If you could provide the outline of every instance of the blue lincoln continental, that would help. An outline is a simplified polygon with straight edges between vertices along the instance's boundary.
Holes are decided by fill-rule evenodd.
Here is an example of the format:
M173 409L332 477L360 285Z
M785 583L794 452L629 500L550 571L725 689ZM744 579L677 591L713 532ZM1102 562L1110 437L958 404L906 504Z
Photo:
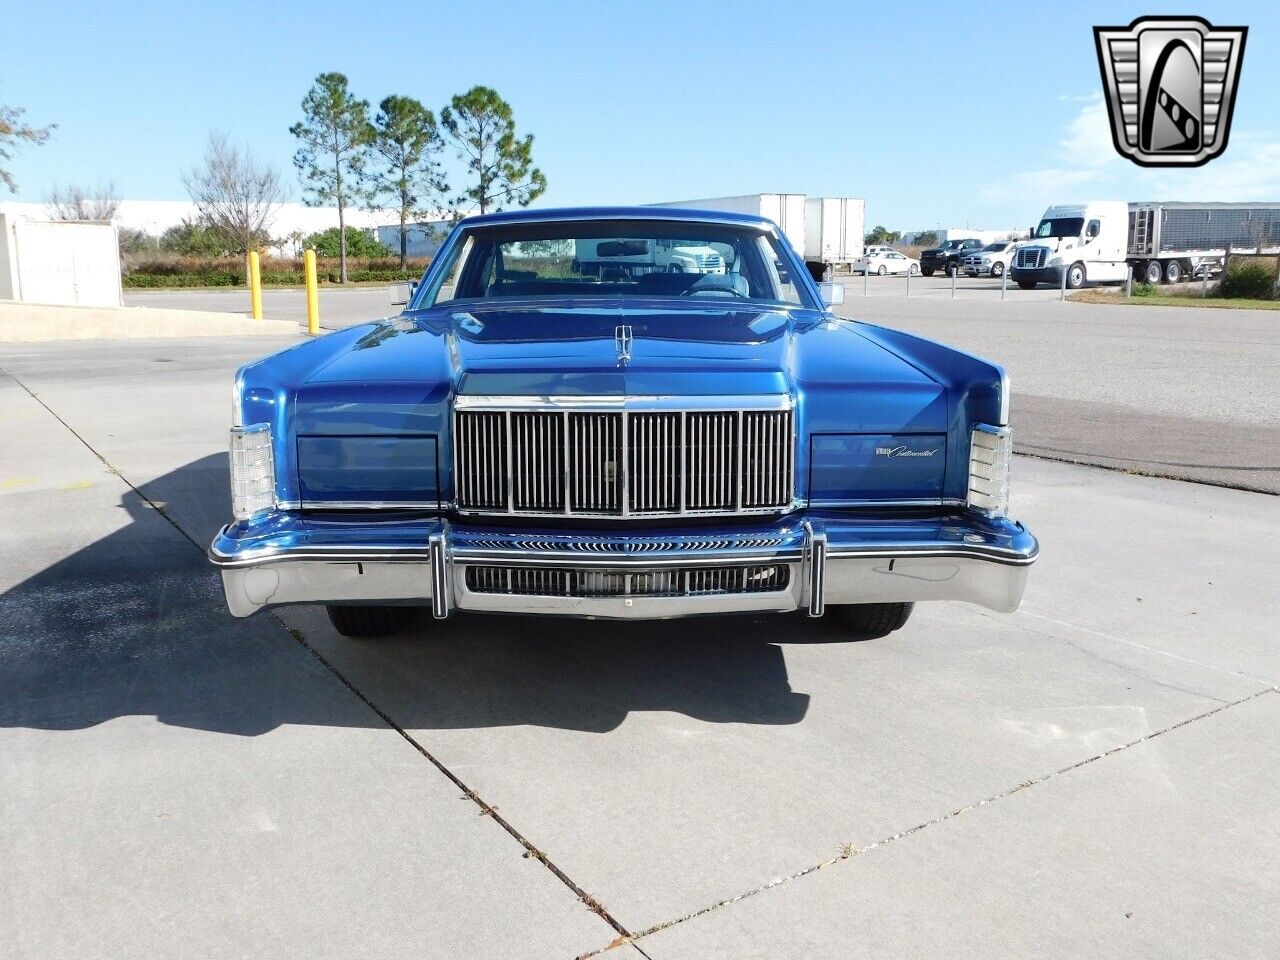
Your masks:
M835 317L827 307L843 289L817 284L772 222L751 216L663 208L594 208L492 214L458 223L401 315L334 332L241 368L235 380L230 462L234 522L222 529L209 549L235 616L285 604L325 604L336 629L349 636L375 636L404 628L417 605L444 619L455 610L616 618L662 618L751 611L826 613L858 636L881 636L903 625L917 600L962 600L1007 613L1017 608L1038 549L1036 538L1008 515L1009 383L1001 367L917 336Z

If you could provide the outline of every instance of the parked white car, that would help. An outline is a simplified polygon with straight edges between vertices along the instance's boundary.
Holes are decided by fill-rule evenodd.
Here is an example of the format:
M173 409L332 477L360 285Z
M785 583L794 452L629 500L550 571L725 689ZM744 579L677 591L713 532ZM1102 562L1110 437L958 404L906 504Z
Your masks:
M1008 268L1017 249L1018 242L1006 240L993 242L979 250L964 257L963 264L965 272L970 277L982 276L1001 278Z
M895 274L909 274L913 276L918 275L920 271L919 261L908 257L895 250L890 249L866 254L854 263L853 271L863 273L873 273L878 275Z

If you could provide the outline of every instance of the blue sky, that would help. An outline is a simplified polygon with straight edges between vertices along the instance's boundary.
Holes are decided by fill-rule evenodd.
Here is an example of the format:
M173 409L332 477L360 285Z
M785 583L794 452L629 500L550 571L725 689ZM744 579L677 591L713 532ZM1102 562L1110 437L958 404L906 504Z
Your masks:
M299 102L317 72L346 72L356 93L374 103L390 92L416 96L434 109L474 83L490 84L511 102L521 131L535 133L535 157L551 183L539 205L658 201L766 191L866 197L868 222L902 229L941 225L1003 229L1031 223L1048 202L1091 198L1280 200L1280 4L1273 0L1156 7L1126 3L881 2L842 9L835 3L643 3L477 2L359 3L312 0L304 4L139 2L8 3L4 14L5 52L0 72L0 102L25 107L33 123L57 122L55 139L12 162L21 200L41 201L53 185L111 180L130 199L184 199L180 175L199 158L208 130L219 129L281 168L299 200L288 127L299 118ZM1195 13L1215 23L1251 27L1229 150L1199 171L1143 170L1116 156L1108 138L1091 27L1151 14Z

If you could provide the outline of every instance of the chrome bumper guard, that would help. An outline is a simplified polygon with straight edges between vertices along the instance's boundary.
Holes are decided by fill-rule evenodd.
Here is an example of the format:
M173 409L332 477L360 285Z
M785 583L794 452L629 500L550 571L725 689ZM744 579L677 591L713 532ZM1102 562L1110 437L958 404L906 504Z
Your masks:
M1039 547L1034 537L1016 522L961 513L941 519L874 520L820 515L743 529L610 532L518 531L458 527L437 518L397 524L343 521L313 522L282 514L267 523L223 527L209 550L210 561L220 569L229 610L240 618L268 608L297 604L375 604L430 605L435 618L446 619L454 610L625 619L661 619L694 615L805 610L812 617L822 616L826 605L957 600L1008 613L1017 608ZM569 596L526 589L519 592L474 591L468 588L467 566L573 571L574 582L608 584L595 595L577 589ZM777 588L737 591L712 588L665 594L652 588L655 578L694 571L700 584L743 583L746 576L718 577L717 571L764 565L788 567ZM548 582L569 582L569 575Z

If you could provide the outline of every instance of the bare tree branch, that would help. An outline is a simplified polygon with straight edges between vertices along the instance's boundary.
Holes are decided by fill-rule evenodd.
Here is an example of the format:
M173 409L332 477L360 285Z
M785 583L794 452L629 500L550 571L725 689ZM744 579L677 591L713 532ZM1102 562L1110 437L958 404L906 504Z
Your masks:
M184 175L183 182L203 221L221 236L239 253L245 253L269 241L268 231L285 193L278 171L269 165L257 163L251 153L230 143L225 133L210 132L202 165Z
M77 186L60 187L56 185L45 199L53 220L105 222L114 219L120 203L120 197L114 181L108 181L90 189Z

